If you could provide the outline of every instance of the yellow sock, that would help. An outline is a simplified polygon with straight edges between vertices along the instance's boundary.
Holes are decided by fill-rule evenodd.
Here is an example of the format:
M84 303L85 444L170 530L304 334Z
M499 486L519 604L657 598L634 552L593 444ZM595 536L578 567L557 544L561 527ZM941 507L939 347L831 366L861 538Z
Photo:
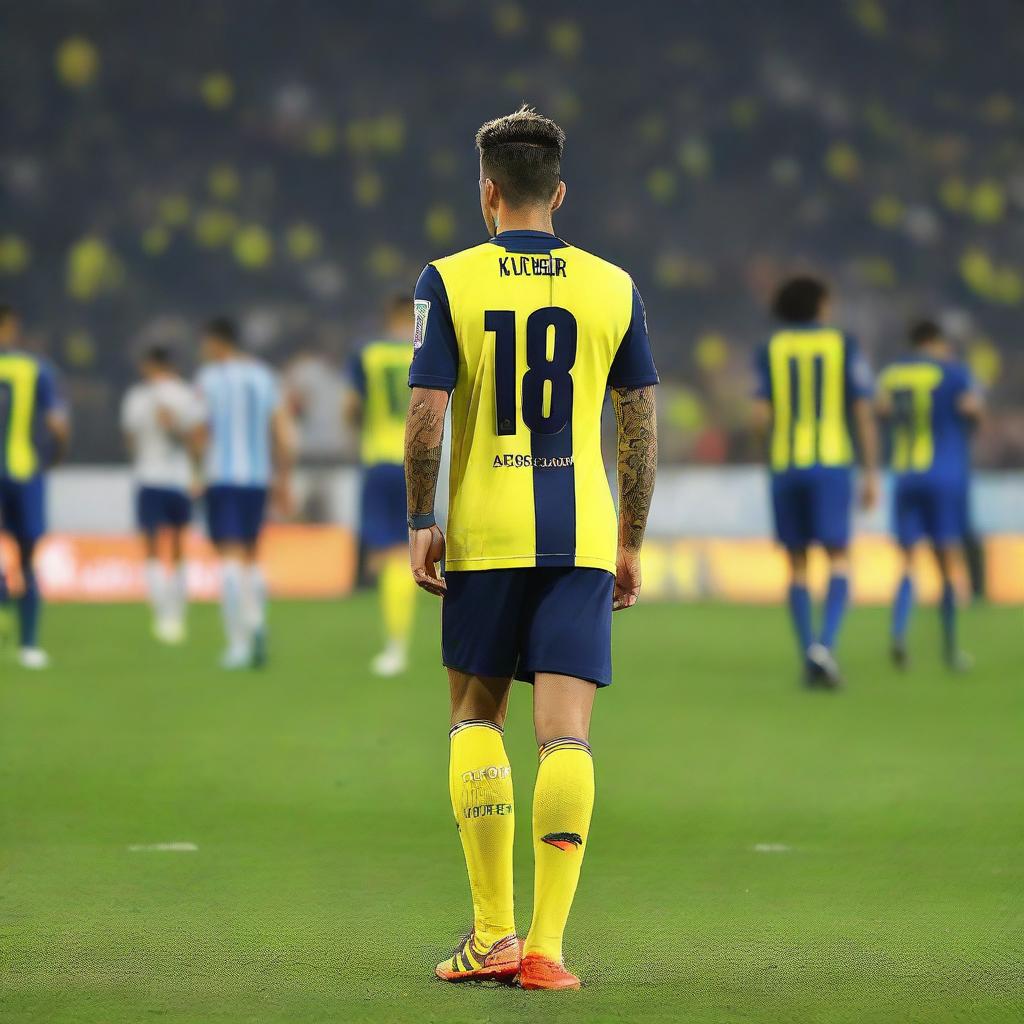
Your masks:
M594 804L594 777L593 762L589 745L583 740L568 737L552 740L541 748L533 805L533 839L535 862L535 885L533 918L523 953L538 953L557 962L562 962L562 938L579 879Z
M405 557L389 557L382 566L378 583L382 614L387 640L403 645L407 643L411 628L414 614L417 588Z
M504 748L501 728L489 722L471 720L459 723L451 730L449 779L451 800L464 852L472 894L477 948L484 948L515 931L513 900L513 856L514 822L513 790L510 765Z

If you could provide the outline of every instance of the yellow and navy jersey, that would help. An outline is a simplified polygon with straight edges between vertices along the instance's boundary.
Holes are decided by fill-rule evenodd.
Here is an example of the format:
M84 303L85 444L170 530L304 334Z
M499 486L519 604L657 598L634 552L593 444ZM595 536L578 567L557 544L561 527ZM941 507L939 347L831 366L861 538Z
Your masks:
M405 424L409 401L407 382L411 358L409 340L382 339L368 342L353 356L350 365L351 382L362 398L361 458L364 465L371 466L386 463L402 465L404 458L404 444Z
M871 398L873 390L872 374L855 341L851 336L833 327L815 324L789 326L776 332L759 351L756 358L756 397L768 400L772 406L773 422L770 446L770 465L774 472L817 467L841 467L851 465L855 457L849 423L850 407L855 400Z
M45 436L44 422L45 416L60 405L54 372L48 365L33 355L15 350L0 350L0 478L21 482L31 479L45 468L45 456L42 450Z
M616 517L601 449L601 420L607 387L640 387L657 383L642 301L627 272L544 231L505 231L485 243L429 264L420 276L415 293L414 353L409 385L451 391L451 462L446 567L454 571L557 566L595 567L614 573L617 535Z
M970 421L959 412L959 401L963 395L977 388L969 369L964 363L919 355L910 355L887 366L878 377L879 394L886 398L889 409L887 436L890 468L897 474L919 474L951 480L964 480L969 472Z

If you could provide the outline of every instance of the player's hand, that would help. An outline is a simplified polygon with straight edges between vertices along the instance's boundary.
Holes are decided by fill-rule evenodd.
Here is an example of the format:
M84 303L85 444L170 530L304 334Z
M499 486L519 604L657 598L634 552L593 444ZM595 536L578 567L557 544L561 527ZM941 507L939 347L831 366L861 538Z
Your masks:
M199 477L194 477L190 485L189 492L191 497L194 501L198 501L204 497L206 490L206 485L204 480Z
M613 610L615 611L631 607L636 603L641 587L641 578L640 555L639 551L624 549L620 548L618 552L613 597Z
M279 477L273 482L271 492L272 507L281 518L288 519L293 516L295 508L294 494L291 485L290 477Z
M410 566L415 582L423 589L436 596L443 596L446 592L446 583L438 571L437 565L445 556L445 538L439 527L435 524L427 529L409 529Z
M861 507L866 511L870 511L878 504L880 492L880 485L879 478L877 473L872 472L864 475L861 486Z
M162 405L158 405L156 411L156 418L159 425L162 429L170 431L176 427L177 423L174 412L169 408Z

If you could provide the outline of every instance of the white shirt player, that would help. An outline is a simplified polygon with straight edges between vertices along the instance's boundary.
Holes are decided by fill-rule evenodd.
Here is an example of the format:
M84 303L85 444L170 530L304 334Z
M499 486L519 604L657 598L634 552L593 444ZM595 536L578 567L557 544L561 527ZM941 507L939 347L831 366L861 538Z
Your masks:
M143 486L188 491L192 478L192 467L184 436L205 420L202 402L193 389L178 377L169 376L134 384L123 399L121 415L122 429L131 438L134 460L134 472L137 483ZM161 423L160 409L166 410L174 419L170 428Z
M265 363L246 355L206 364L196 378L197 388L205 404L209 439L206 457L206 480L211 485L268 487L272 473L272 420L282 400L276 376Z

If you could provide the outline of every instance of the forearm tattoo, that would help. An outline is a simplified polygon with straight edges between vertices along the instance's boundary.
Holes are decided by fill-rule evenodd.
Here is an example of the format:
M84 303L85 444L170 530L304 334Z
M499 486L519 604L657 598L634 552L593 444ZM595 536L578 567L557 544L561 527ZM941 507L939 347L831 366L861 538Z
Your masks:
M423 398L415 397L410 407L407 419L405 441L405 469L408 509L409 515L422 515L432 512L441 461L444 418L444 407L439 408L429 395Z
M657 467L657 432L655 387L612 389L612 398L618 429L618 447L617 452L619 503L619 538L621 546L631 549L639 549L642 543L652 499Z

